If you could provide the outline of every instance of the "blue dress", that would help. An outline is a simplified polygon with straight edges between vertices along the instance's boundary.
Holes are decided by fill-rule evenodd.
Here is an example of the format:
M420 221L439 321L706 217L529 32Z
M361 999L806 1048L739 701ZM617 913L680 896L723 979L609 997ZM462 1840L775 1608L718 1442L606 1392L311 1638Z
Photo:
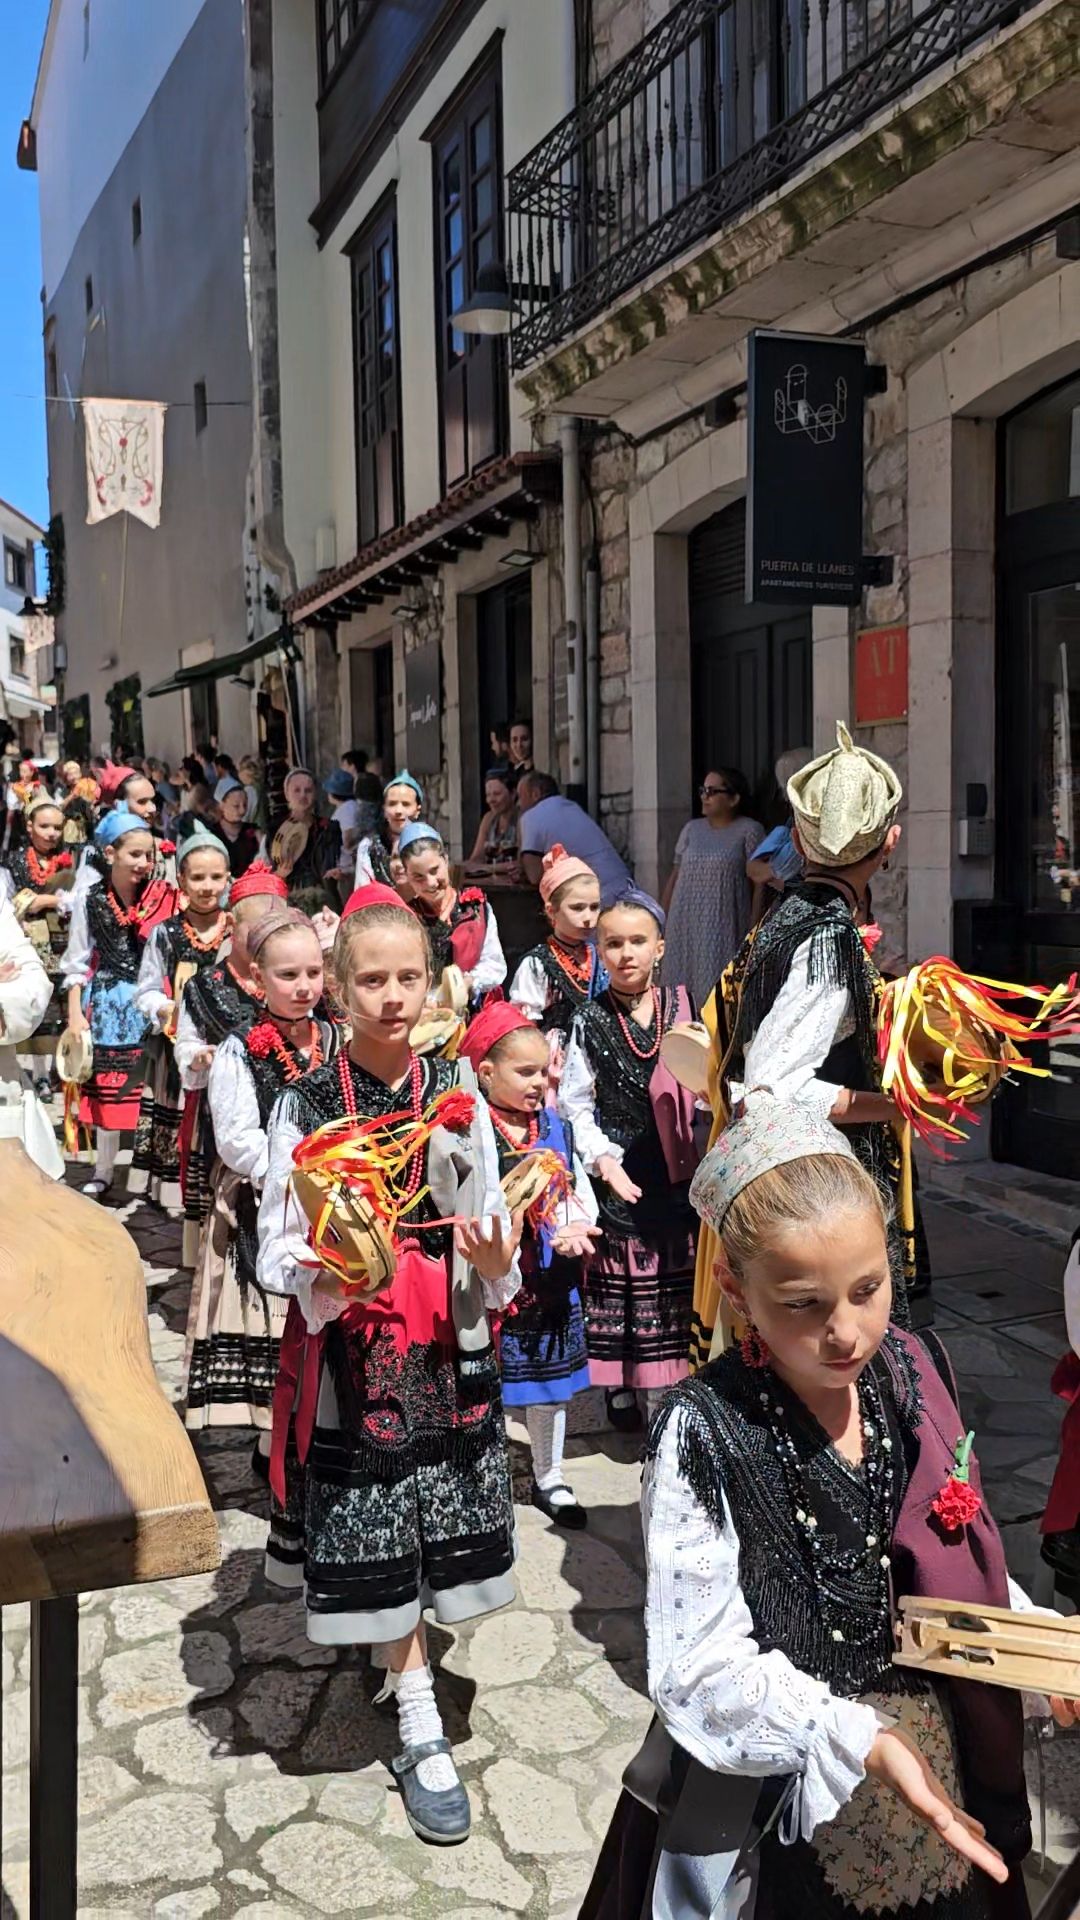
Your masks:
M510 1407L565 1403L590 1385L583 1310L580 1289L582 1261L553 1253L543 1232L538 1234L526 1220L520 1250L522 1285L502 1323L500 1351L504 1406ZM557 1113L545 1107L539 1115L540 1127L537 1145L556 1152L568 1168L573 1164L572 1142ZM521 1153L496 1129L501 1177L521 1158Z

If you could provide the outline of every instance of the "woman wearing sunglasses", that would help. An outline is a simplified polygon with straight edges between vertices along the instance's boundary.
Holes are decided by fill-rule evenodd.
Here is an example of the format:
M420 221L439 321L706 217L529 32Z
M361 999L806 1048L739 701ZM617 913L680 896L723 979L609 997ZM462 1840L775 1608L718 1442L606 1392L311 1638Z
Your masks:
M700 788L701 817L687 822L678 837L672 870L662 899L668 915L666 946L662 966L665 985L685 984L695 1005L703 1005L724 967L738 950L750 924L751 890L746 874L746 862L764 836L764 826L743 813L750 793L746 777L734 767L707 772Z

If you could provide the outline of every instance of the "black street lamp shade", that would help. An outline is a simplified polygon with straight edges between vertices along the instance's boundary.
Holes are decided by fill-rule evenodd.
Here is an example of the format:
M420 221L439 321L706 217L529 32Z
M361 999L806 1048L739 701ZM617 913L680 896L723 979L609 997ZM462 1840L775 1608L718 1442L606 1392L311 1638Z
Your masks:
M457 332L486 335L508 334L516 310L507 279L505 268L500 263L488 263L478 270L474 292L450 318L451 325Z

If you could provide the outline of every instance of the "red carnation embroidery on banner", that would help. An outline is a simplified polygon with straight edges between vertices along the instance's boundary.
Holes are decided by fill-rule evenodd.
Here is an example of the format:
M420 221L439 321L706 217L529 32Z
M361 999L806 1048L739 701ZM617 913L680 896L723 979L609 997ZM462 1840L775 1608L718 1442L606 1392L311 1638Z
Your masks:
M98 1086L103 1090L115 1090L124 1087L127 1083L128 1076L124 1072L108 1071L96 1073L95 1078Z
M274 1048L279 1038L277 1030L269 1021L263 1021L252 1026L246 1037L246 1049L257 1059L266 1059Z
M945 1532L958 1532L975 1518L982 1506L982 1497L970 1483L970 1461L974 1438L974 1432L969 1432L958 1440L955 1451L955 1461L950 1475L931 1504L931 1510L936 1516Z
M462 1089L451 1089L436 1102L432 1116L438 1124L453 1131L467 1132L471 1126L475 1113L475 1096Z

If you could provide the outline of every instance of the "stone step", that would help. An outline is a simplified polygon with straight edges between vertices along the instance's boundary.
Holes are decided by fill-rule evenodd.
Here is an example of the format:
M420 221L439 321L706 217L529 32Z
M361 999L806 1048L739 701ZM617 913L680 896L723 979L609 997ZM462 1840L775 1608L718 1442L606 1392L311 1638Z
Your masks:
M925 1190L972 1201L1027 1226L1037 1228L1067 1246L1080 1222L1080 1181L1057 1178L1006 1163L985 1161L943 1164L936 1162L924 1170Z

